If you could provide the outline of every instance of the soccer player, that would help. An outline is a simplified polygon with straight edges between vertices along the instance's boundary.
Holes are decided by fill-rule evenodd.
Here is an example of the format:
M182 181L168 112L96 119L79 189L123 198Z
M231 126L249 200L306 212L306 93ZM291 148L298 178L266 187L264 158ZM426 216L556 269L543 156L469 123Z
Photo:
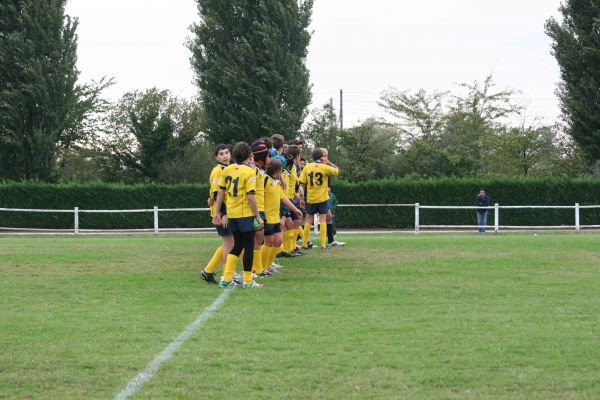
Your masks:
M282 168L282 162L277 158L273 158L268 161L266 172L265 184L265 212L266 218L264 238L265 238L265 243L261 251L262 262L263 266L268 266L272 265L276 256L279 252L283 239L281 228L280 213L281 204L290 209L297 216L302 215L302 213L287 197L280 183Z
M306 214L306 220L304 228L303 248L308 248L308 239L312 223L314 222L314 215L319 214L320 236L320 241L321 249L327 249L327 226L326 221L329 208L329 203L328 184L330 176L338 176L340 172L339 168L328 159L328 153L326 149L322 148L317 148L312 151L313 162L305 166L300 177L300 183L306 187L307 199Z
M262 286L253 281L252 270L254 252L254 239L255 229L254 222L256 218L256 230L262 230L264 222L259 212L255 197L256 185L256 169L250 166L252 159L252 148L245 142L238 142L233 149L233 157L236 162L223 170L219 182L219 189L215 206L215 211L213 221L215 225L221 225L225 228L229 227L233 233L234 245L227 257L223 276L219 284L222 287L228 287L234 284L233 279L237 262L242 251L244 249L243 264L243 288L257 288ZM222 215L220 211L220 205L226 200L227 215Z
M219 225L216 227L218 235L222 238L223 244L216 249L214 254L210 261L201 273L200 277L210 284L216 284L218 283L214 277L214 272L220 263L225 264L227 256L233 246L233 236L231 231ZM214 154L218 165L212 169L209 180L210 185L208 203L211 210L211 218L214 217L214 208L219 188L219 181L222 171L229 165L231 156L229 149L225 144L220 144L216 146ZM227 214L225 205L221 205L221 215Z

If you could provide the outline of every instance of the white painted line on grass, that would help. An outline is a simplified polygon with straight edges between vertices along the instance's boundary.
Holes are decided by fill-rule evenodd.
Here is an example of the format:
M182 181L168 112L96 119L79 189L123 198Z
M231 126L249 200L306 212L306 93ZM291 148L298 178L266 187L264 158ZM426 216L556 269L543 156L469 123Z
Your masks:
M212 305L203 311L194 322L187 326L181 334L148 364L146 368L134 378L129 381L124 389L119 394L115 396L115 400L124 400L136 393L144 383L152 379L163 363L169 360L173 355L186 340L199 329L201 325L217 311L231 293L232 289L225 289Z

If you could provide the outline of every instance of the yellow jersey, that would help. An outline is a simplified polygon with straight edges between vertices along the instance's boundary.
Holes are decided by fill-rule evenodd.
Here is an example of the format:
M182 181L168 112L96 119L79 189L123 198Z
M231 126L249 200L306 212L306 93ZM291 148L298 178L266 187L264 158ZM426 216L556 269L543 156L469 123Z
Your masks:
M279 181L267 175L266 174L264 183L265 203L265 215L267 224L275 224L280 223L281 218L280 215L280 202L285 196L284 192Z
M259 212L265 212L264 183L266 174L265 174L264 170L260 169L261 168L256 167L256 185L255 196Z
M256 172L254 168L244 164L232 164L224 169L221 174L218 186L226 191L225 201L227 210L227 214L229 218L241 218L255 216L249 204L247 194L256 192Z
M286 170L288 169L282 169L281 174L281 181L280 179L282 189L284 192L285 195L287 192L288 184L290 177L289 171Z
M210 174L209 181L209 197L216 201L216 196L218 192L219 188L219 180L222 172L226 167L225 165L219 164L214 167ZM211 216L214 216L214 212L215 202L210 207Z
M286 194L289 200L294 199L296 191L296 186L299 179L295 166L292 166L292 168L287 177L287 183Z
M306 165L301 174L299 179L302 184L306 185L307 197L307 203L316 204L324 202L329 200L328 185L329 187L329 176L339 176L339 168L325 164L313 162Z

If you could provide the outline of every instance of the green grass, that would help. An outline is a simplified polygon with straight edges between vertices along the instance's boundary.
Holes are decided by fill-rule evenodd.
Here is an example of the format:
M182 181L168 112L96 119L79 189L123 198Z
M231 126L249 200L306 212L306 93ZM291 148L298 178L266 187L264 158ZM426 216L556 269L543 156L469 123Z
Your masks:
M348 246L324 252L313 250L304 257L288 261L283 273L265 280L264 290L235 290L222 307L183 346L134 397L142 399L239 399L390 399L547 399L600 398L600 236L589 234L410 236L346 236ZM201 283L197 276L201 261L207 261L219 239L187 236L133 237L0 237L0 398L112 398L220 294L220 289Z

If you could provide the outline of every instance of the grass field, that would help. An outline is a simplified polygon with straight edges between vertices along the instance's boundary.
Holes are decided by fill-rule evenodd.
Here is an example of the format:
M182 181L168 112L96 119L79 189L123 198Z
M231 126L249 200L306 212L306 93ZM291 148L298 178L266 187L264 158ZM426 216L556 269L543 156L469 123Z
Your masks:
M301 258L288 261L282 273L264 280L264 290L235 289L222 305L133 397L141 399L396 399L527 399L600 398L600 236L591 234L523 234L517 235L401 236L341 236L349 245L324 252L313 251ZM123 237L0 237L0 398L73 399L111 399L221 294L221 290L197 279L201 261L208 259L219 239L207 236Z

